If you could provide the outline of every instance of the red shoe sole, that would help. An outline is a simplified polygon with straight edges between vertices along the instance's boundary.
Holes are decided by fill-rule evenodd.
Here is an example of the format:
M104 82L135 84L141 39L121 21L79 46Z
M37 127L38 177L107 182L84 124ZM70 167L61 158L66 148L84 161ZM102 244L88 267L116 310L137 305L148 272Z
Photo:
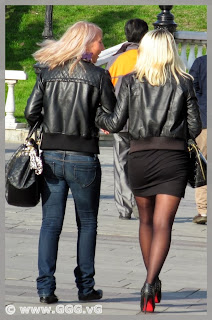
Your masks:
M157 293L156 292L155 299L155 303L160 303L160 301L159 301Z
M144 299L144 303L143 312L154 312L153 303L152 299L148 300L147 305L146 304L145 297ZM145 308L145 304L146 306L146 311Z

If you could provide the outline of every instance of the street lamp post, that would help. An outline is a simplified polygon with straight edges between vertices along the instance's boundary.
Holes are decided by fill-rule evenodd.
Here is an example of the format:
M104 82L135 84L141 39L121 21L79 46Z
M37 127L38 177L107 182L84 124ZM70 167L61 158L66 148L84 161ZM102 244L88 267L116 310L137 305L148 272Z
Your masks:
M174 21L174 16L170 11L173 7L173 5L159 5L160 9L162 10L161 13L158 14L157 17L158 20L154 23L153 24L155 29L159 28L166 28L173 34L176 30L177 25Z
M44 29L42 35L42 36L44 40L53 39L52 23L53 5L46 5L45 20L44 25ZM35 72L37 75L37 77L40 73L42 68L45 68L45 66L41 65L38 61L34 66Z
M42 37L45 39L53 39L52 22L53 6L54 5L48 5L46 6L45 21L44 26L44 30L42 34Z

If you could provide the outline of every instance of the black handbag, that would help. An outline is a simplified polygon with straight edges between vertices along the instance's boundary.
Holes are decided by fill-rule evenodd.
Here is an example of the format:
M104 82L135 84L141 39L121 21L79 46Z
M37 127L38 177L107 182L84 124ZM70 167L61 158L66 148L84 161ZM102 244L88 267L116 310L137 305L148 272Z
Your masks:
M207 161L200 150L197 145L194 141L190 139L188 142L189 160L189 168L188 181L188 185L192 187L193 188L197 188L202 186L207 185Z
M40 123L37 122L34 127L30 129L27 137L25 143L19 146L19 147L12 156L7 163L5 169L5 196L8 204L16 206L27 207L31 207L35 206L39 203L40 197L40 187L39 189L40 181L40 176L42 172L42 163L41 159L39 155L39 151L37 137L37 128ZM35 132L35 140L31 137Z

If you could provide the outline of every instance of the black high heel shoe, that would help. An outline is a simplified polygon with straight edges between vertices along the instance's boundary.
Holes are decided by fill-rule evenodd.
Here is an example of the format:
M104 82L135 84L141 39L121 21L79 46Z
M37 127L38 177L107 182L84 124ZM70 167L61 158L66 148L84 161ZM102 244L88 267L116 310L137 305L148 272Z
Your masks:
M160 303L162 295L161 293L161 289L162 285L161 284L161 280L157 277L156 281L155 282L155 303Z
M141 311L146 313L147 312L154 312L155 306L155 286L154 284L152 285L146 282L141 290L141 299L140 303Z

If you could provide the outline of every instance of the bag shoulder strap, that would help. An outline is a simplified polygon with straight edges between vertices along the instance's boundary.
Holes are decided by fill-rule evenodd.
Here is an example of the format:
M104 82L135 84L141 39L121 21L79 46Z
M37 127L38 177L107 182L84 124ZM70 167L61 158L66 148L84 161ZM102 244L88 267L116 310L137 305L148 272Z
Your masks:
M30 139L33 134L37 129L40 124L40 121L37 121L33 127L30 127L26 140Z

